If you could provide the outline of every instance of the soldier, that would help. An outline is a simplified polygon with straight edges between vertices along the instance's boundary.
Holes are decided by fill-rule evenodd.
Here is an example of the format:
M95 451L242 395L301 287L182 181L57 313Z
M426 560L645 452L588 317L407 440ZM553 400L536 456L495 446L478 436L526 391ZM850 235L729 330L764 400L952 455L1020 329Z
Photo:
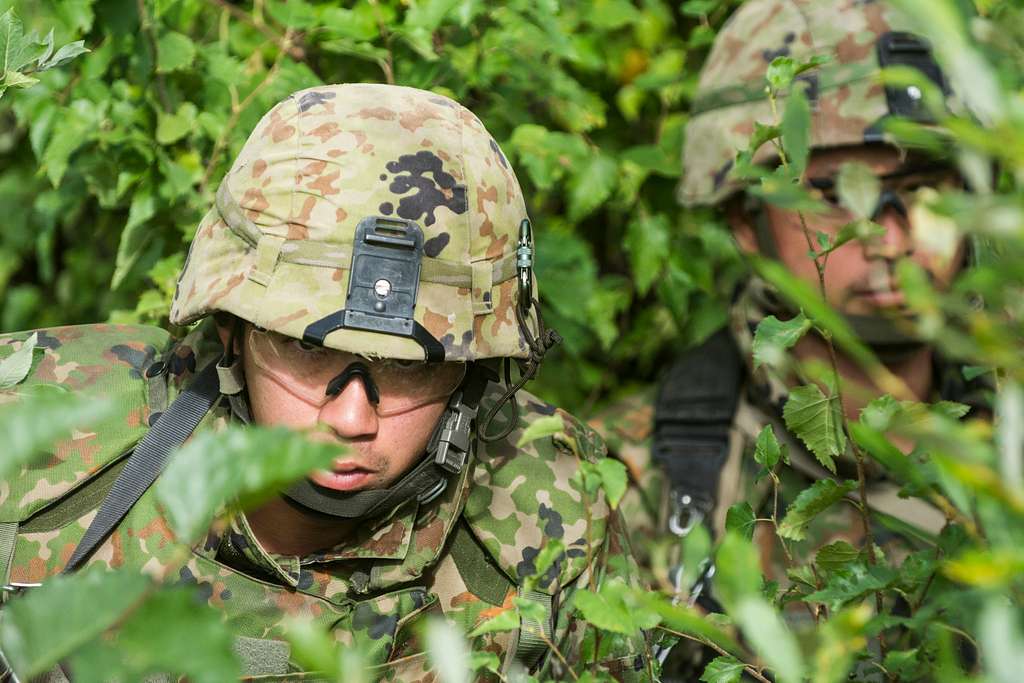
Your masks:
M959 369L910 332L909 315L895 277L897 262L906 258L922 266L939 288L947 286L966 260L964 243L951 241L943 254L933 250L913 224L911 209L919 189L963 186L954 166L895 146L883 132L882 121L890 116L927 120L920 88L884 88L876 79L881 66L904 65L920 69L938 88L947 88L927 45L902 29L892 11L882 2L803 0L752 0L742 5L718 34L700 77L692 116L686 130L680 202L687 207L721 206L740 250L772 258L817 289L818 278L801 223L832 237L855 217L840 205L835 191L837 172L846 161L869 166L882 188L873 218L883 231L876 237L848 242L828 256L824 296L917 400L950 399L971 404L975 400ZM780 516L797 491L830 474L786 428L781 412L794 378L768 367L753 368L752 337L758 323L769 314L785 320L794 315L763 280L751 276L731 304L730 325L684 355L664 372L657 391L629 399L633 409L617 407L593 421L615 455L626 461L637 485L629 492L627 519L640 530L632 545L658 548L657 540L686 535L697 523L705 523L713 536L721 537L730 505L747 500L759 519L772 514L771 480L754 481L759 468L751 456L756 436L768 424L788 448L793 468L786 468L778 507ZM807 186L829 206L828 212L803 215L755 199L730 172L738 150L746 149L756 123L777 124L764 89L767 66L778 56L790 56L798 65L817 55L832 57L827 64L800 76L811 104L811 153L805 176ZM899 486L877 471L868 471L867 499L878 520L876 542L900 544L934 535L943 527L945 516L922 500L898 498ZM809 549L842 538L856 545L866 533L853 506L838 506L815 521L808 533ZM865 386L866 392L845 391L842 408L854 420L871 397L882 393L857 363L840 352L836 361L844 387ZM754 540L761 546L765 579L786 583L786 562L769 525L757 525ZM792 350L798 360L829 360L824 340L809 333ZM777 151L767 144L754 157L757 163L778 164ZM856 478L853 458L839 459L839 477ZM656 565L655 579L671 583L657 555L640 561ZM703 579L693 586L675 586L695 600L704 586Z
M26 471L2 496L2 572L6 586L30 585L87 563L162 571L178 547L149 491L131 496L157 476L163 456L195 429L216 429L231 421L316 430L313 438L349 446L329 470L316 472L259 509L232 517L226 531L212 531L177 570L183 582L196 584L237 632L247 675L284 676L293 670L282 635L285 616L302 614L360 648L379 678L423 681L428 664L414 637L425 617L442 614L468 630L526 597L545 615L536 628L482 635L473 646L499 654L504 671L517 665L543 676L564 678L594 634L569 608L576 590L616 576L633 581L618 522L602 495L586 496L571 483L580 461L603 457L597 434L564 412L518 390L534 373L557 335L545 328L534 293L533 240L519 183L501 150L473 113L446 97L405 87L354 84L318 87L292 94L260 121L217 191L216 203L197 228L169 316L179 326L206 319L181 342L168 346L165 332L145 327L85 326L39 331L45 355L27 383L60 382L71 389L116 395L124 406L120 424L58 444L50 467ZM617 678L642 681L651 677L645 641L639 636L602 644L599 666ZM560 415L565 430L517 448L518 437L538 416ZM555 538L567 549L529 590L523 585L540 550ZM519 362L522 379L509 387L508 363ZM27 334L3 338L7 350L18 347ZM504 362L506 386L497 380Z

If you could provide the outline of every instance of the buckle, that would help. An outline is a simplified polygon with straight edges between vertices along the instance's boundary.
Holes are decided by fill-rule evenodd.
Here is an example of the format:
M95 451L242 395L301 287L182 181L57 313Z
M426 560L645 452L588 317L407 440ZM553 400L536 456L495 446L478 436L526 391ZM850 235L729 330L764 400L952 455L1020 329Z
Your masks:
M682 538L688 535L696 525L702 522L711 507L708 501L694 499L691 495L679 492L673 494L672 512L668 520L669 531L676 536Z
M426 504L431 502L437 498L446 489L448 482L447 478L441 477L432 488L425 492L420 494L417 499L420 504Z

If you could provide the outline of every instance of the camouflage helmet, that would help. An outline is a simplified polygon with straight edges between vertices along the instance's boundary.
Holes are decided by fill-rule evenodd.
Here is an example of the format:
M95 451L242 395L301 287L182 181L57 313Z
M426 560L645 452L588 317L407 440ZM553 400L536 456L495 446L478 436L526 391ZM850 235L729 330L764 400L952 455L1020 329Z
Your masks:
M503 153L475 114L445 96L412 88L375 84L323 85L294 93L269 111L255 128L218 189L216 203L200 223L178 283L170 316L172 324L187 325L213 312L227 312L263 328L296 338L312 338L326 347L367 356L412 360L427 358L462 361L502 357L529 358L529 339L518 319L533 327L537 322L528 297L534 284L530 263L532 244L521 186Z
M859 0L751 0L739 7L717 36L700 76L691 119L687 124L683 156L683 177L677 197L686 206L715 205L740 190L740 183L729 176L737 150L746 148L756 123L770 124L775 122L764 88L767 66L778 56L789 56L800 64L819 54L831 57L829 62L802 75L812 107L811 140L812 149L859 145L886 140L878 123L890 113L917 119L925 118L921 91L917 87L886 88L876 79L882 66L898 64L916 67L945 89L940 71L932 59L928 46L906 31L895 11L882 2ZM756 164L766 162L775 154L770 145L764 145L754 157Z

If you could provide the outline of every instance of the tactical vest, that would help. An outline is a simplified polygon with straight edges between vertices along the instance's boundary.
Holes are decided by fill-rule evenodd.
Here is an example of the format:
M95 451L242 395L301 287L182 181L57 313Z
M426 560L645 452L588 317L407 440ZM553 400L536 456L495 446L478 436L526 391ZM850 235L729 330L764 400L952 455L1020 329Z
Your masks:
M594 432L560 410L566 431L521 447L514 446L525 425L556 410L523 392L520 427L503 441L477 445L474 463L436 500L421 506L415 500L399 509L378 534L345 554L272 578L241 572L217 536L186 550L184 563L170 559L183 549L166 524L150 489L88 560L113 568L133 567L171 581L196 584L238 636L236 647L247 675L269 676L271 681L303 677L289 662L282 622L287 615L308 615L342 641L357 643L382 678L421 679L429 666L416 638L417 627L426 616L442 614L468 629L510 607L517 596L541 605L545 616L537 627L480 636L473 648L501 652L506 668L516 661L530 669L551 672L557 665L544 643L572 629L554 606L578 580L586 579L591 559L607 552L606 518L611 514L603 500L588 501L568 484L580 458L594 459L604 448ZM39 330L34 366L25 382L0 395L0 402L16 401L17 391L34 384L56 384L75 392L110 398L117 405L116 415L55 445L49 454L0 487L0 578L6 591L29 589L61 571L134 448L202 365L194 352L172 343L166 330L146 326L90 325ZM522 586L541 547L556 537L569 549L528 592ZM641 675L643 644L633 644L609 665L627 679ZM0 334L0 359L5 358L30 333ZM215 428L224 411L212 410L198 428Z

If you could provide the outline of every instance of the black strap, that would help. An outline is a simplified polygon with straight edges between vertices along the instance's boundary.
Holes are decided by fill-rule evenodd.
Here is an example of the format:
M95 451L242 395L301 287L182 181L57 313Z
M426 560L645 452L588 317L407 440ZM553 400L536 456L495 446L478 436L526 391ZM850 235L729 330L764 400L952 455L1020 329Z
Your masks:
M445 360L445 348L422 324L412 319L408 325L408 332L401 332L396 329L384 328L376 328L368 330L377 333L406 337L414 340L424 349L425 359L430 362L441 362ZM308 343L323 346L326 336L342 328L352 329L368 329L361 327L355 327L349 322L346 310L342 309L334 312L308 325L303 334L303 340Z
M652 457L665 471L675 495L687 495L706 513L710 512L715 503L719 479L727 458L729 446L729 433L737 407L743 373L742 359L728 329L723 328L708 338L705 342L682 355L670 369L659 388L656 401Z
M204 368L194 380L160 417L156 423L138 444L101 505L99 511L75 549L62 573L75 572L106 538L162 472L169 453L183 443L192 433L220 395L216 360Z

